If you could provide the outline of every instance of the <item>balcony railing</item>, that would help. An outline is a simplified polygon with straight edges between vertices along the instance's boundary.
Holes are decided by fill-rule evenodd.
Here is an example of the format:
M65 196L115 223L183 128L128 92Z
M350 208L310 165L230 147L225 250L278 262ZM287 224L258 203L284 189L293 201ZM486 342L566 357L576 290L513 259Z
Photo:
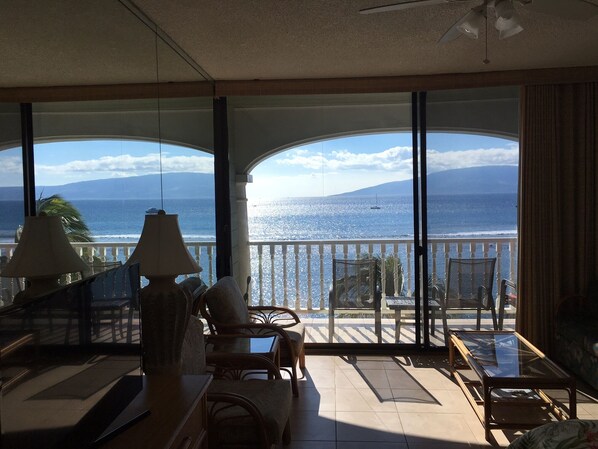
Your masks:
M328 292L332 277L332 260L336 258L377 257L385 268L381 272L383 291L385 296L412 295L415 284L414 276L416 259L415 246L410 239L390 239L386 240L327 240L305 241L255 241L250 243L252 284L250 290L251 303L258 305L281 305L299 312L315 312L328 309ZM432 284L444 280L449 257L497 257L494 288L495 296L501 278L516 280L517 260L517 238L436 238L427 240L430 264L428 282ZM391 276L391 282L386 281Z
M412 294L415 286L414 265L417 261L415 245L408 239L388 239L384 240L326 240L304 241L250 241L251 269L252 280L249 291L251 303L257 305L282 305L303 313L317 313L328 308L328 292L332 277L332 262L334 258L378 257L385 268L381 272L384 295ZM517 256L517 238L439 238L429 239L428 246L430 264L428 282L433 283L444 279L446 268L449 257L496 257L495 289L502 278L516 280ZM86 260L117 261L125 262L133 251L136 243L94 243L73 243L77 252ZM215 282L215 242L186 242L189 251L203 269L200 277L210 286ZM17 244L11 243L0 243L0 255L10 259ZM11 288L14 295L19 288L14 280L3 280L2 288Z

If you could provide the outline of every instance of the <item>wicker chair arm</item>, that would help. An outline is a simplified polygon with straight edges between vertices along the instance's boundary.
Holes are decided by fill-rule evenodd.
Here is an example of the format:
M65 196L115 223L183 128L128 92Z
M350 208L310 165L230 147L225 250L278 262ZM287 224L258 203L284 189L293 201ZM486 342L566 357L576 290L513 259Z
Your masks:
M234 424L234 421L247 416L251 417L255 423L255 428L260 444L260 448L270 448L271 444L268 436L266 424L260 411L253 402L242 396L234 393L212 393L208 392L207 396L208 406L208 428L210 431L209 439L211 444L214 443L219 447L219 435L227 433L228 423ZM239 415L231 417L229 411L231 408L240 411Z

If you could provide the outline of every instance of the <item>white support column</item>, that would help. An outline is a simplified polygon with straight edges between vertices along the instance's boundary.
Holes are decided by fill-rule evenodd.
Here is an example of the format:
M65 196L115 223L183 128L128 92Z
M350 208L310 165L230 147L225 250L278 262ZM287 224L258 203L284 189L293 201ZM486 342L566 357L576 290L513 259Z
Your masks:
M249 242L248 217L247 205L246 184L252 182L252 176L247 174L237 174L235 178L235 182L237 214L237 221L236 226L238 246L238 257L239 263L238 268L238 272L234 273L237 281L242 290L245 289L247 277L251 275L251 258ZM251 304L251 286L249 292L249 301ZM257 280L253 279L252 284Z

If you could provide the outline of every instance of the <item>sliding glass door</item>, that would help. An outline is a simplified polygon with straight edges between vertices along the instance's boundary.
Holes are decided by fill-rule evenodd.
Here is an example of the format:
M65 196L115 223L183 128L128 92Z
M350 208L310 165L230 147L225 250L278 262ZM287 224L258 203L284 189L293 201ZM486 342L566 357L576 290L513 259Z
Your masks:
M447 329L490 329L513 327L516 308L511 292L501 298L500 291L503 279L516 284L518 161L519 157L518 134L518 88L488 88L431 92L425 95L425 118L421 136L422 163L421 167L423 208L421 220L424 225L426 268L422 273L423 292L430 308L422 314L429 316L429 341L432 346L446 345Z

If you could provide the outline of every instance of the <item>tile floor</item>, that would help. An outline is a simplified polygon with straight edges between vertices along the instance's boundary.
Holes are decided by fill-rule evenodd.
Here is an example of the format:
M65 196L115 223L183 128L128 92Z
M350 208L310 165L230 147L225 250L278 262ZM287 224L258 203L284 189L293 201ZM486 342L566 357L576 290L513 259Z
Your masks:
M293 399L292 422L293 443L288 448L293 449L450 449L494 447L505 447L519 435L522 431L492 430L493 444L486 442L483 427L459 387L449 375L447 355L383 356L314 356L307 357L305 374L300 383L300 396ZM592 397L578 392L578 417L598 419L598 403Z

